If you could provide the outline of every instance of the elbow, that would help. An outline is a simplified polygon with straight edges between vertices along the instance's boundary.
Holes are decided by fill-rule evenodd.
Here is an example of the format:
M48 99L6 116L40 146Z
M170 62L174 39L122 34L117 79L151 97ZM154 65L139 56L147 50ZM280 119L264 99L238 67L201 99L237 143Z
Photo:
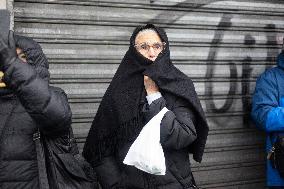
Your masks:
M178 132L176 134L165 136L167 137L161 137L161 139L160 141L162 146L166 149L172 149L177 150L182 149L188 146L194 142L197 138L197 136L195 132L192 132L191 130L182 133Z
M61 109L64 111L49 111L45 113L44 119L41 119L41 127L43 132L47 135L57 136L62 134L63 133L67 133L69 130L71 126L72 120L72 113L69 106L66 107Z
M253 110L250 115L251 117L252 122L253 122L257 129L267 132L267 125L266 120L267 122L266 116L263 115L263 113L253 109Z

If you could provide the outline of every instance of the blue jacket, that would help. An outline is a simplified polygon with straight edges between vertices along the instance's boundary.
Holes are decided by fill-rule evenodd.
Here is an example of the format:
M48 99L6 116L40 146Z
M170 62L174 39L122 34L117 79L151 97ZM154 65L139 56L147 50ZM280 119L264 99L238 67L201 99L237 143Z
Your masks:
M270 151L271 147L271 141L275 141L275 133L284 133L284 52L281 52L277 58L277 67L272 68L268 70L261 74L256 83L256 86L252 101L252 110L251 114L252 118L256 125L267 133L266 144L266 152ZM280 177L276 169L274 169L269 161L267 161L267 186L284 186L284 179Z

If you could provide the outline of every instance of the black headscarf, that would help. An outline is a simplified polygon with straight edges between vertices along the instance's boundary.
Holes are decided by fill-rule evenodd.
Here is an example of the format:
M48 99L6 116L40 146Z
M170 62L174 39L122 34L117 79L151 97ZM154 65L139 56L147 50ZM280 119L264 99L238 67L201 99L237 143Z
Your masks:
M103 98L93 122L83 150L83 154L86 159L94 165L100 161L102 157L107 156L114 152L119 139L130 136L121 131L121 127L125 130L132 130L126 127L132 127L141 131L141 124L139 128L139 107L144 88L144 75L149 76L157 85L162 93L170 93L184 99L192 106L196 116L196 124L197 138L193 144L189 148L189 152L193 153L193 157L196 161L201 162L204 149L208 133L208 127L205 116L196 93L192 81L183 73L174 66L170 59L170 54L168 40L166 33L162 29L151 24L147 24L149 25L137 27L132 34L130 41L130 46L110 84ZM152 29L157 32L163 42L166 42L166 47L158 56L154 62L146 58L137 51L134 46L136 36L140 31L146 29Z

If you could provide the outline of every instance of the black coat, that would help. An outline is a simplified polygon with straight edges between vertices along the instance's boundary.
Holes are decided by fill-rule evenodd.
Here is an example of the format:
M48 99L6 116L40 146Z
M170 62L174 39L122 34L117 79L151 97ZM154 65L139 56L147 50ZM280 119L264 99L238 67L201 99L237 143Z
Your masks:
M139 170L131 166L127 166L122 163L132 143L134 142L135 138L131 139L126 143L119 144L116 156L112 157L108 157L103 160L103 163L95 168L98 174L99 179L104 188L114 188L119 187L132 189L137 188L143 189L144 188L173 189L181 189L192 184L192 176L187 146L191 144L196 138L196 133L194 125L194 114L188 107L188 106L184 100L168 94L164 94L162 97L152 102L150 106L148 106L146 101L144 101L144 105L141 109L143 116L143 121L145 124L162 109L166 106L170 111L167 112L163 118L161 124L161 143L163 148L166 161L166 175L162 176L152 175Z
M36 61L32 65L28 63L23 63L18 59L11 64L6 66L4 72L5 76L4 80L8 87L4 89L0 89L0 127L4 128L0 140L0 189L39 189L39 183L35 144L33 140L33 135L39 128L42 133L48 137L55 138L66 134L69 130L72 116L66 95L62 89L49 86L48 69L48 65L39 65L39 63L43 63L42 59L45 55L41 55L41 57L37 57ZM36 46L33 50L42 53L41 49Z

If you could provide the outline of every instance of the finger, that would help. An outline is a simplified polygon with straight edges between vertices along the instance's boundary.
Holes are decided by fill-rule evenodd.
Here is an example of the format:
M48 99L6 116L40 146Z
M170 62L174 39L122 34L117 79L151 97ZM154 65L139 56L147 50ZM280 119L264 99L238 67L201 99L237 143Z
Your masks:
M0 88L5 88L6 86L6 84L2 82L0 82Z
M152 83L156 83L149 77L148 76L147 82Z

